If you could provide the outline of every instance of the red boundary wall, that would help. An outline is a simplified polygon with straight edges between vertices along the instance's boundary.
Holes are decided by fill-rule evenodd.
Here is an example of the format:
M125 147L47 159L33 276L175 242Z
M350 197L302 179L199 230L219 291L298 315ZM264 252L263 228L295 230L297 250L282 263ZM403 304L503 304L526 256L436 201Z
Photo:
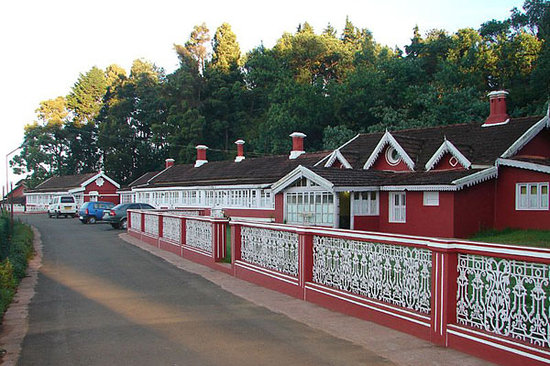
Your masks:
M231 222L231 265L220 263L225 256L227 220L205 217L178 216L167 212L130 210L128 216L128 234L145 242L193 261L282 293L311 302L330 309L396 329L430 341L440 346L453 348L502 365L546 365L550 363L550 349L458 324L456 311L457 305L458 254L470 254L546 264L550 264L550 250L541 248L527 248L505 245L441 239L405 235L323 228L318 228L247 222ZM431 253L431 300L429 313L423 313L326 286L313 281L313 236L387 244L428 249ZM298 275L294 276L242 260L242 238L241 231L245 227L297 233ZM212 251L208 252L186 243L186 220L197 220L209 223L212 227ZM141 229L145 228L145 215L159 215L158 235L152 235L136 229L131 223L130 212L140 212ZM181 237L178 242L165 238L163 231L163 221L165 216L178 217L181 221Z

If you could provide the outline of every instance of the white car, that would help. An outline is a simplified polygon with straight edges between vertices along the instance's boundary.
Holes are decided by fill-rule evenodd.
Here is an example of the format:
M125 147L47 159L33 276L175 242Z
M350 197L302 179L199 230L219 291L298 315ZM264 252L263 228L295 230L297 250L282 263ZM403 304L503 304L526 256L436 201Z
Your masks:
M75 197L71 195L61 195L63 196L58 196L53 199L50 203L48 207L48 215L50 218L54 216L58 218L63 215L65 217L72 216L76 216L78 210Z

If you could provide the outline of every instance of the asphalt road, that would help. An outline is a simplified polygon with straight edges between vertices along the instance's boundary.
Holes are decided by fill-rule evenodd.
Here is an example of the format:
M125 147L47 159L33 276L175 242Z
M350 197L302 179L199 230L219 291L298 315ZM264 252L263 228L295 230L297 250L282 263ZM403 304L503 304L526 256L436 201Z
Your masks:
M43 264L40 270L36 292L29 309L29 330L24 340L18 365L225 365L391 365L389 361L362 347L312 328L249 302L228 292L199 276L182 270L118 238L119 231L106 224L83 225L76 219L48 219L46 215L26 215L21 218L34 226L42 233L43 249Z

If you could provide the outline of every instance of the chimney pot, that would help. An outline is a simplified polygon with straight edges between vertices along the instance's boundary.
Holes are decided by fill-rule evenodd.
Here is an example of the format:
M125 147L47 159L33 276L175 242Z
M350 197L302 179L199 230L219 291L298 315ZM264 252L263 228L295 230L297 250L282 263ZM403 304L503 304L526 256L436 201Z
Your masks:
M238 140L234 142L237 146L237 155L235 159L235 162L239 162L245 159L244 152L244 147L245 141L241 139Z
M207 146L203 145L198 145L196 146L197 154L197 158L194 167L199 167L207 163L208 163L208 161L206 157L206 151L208 148Z
M165 169L166 169L173 166L175 161L174 159L169 158L165 160Z
M289 159L295 159L301 155L305 153L303 146L303 141L306 136L306 135L300 132L294 132L289 136L293 138L292 139L293 147L289 157Z
M506 97L509 93L503 90L498 91L489 92L488 96L490 100L490 113L488 117L482 127L486 127L507 124L509 121L509 115L507 114Z

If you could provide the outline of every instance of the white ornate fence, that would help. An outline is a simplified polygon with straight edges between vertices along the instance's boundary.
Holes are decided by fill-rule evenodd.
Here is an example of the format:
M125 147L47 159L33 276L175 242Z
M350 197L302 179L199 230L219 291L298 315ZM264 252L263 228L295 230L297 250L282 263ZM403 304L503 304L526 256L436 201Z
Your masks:
M131 212L130 215L131 228L137 231L141 231L141 213L139 212Z
M298 235L293 232L266 229L250 227L243 227L241 233L241 258L245 261L266 268L271 269L293 276L298 276Z
M182 227L181 222L181 218L177 217L163 216L163 238L170 240L177 243L181 242Z
M186 245L194 247L200 249L208 253L212 253L212 227L211 223L207 221L191 220L186 220Z
M432 257L430 250L401 246L366 242L332 237L314 236L313 243L313 281L317 283L411 309L426 314L430 313Z
M144 223L144 231L149 234L158 237L159 233L159 216L155 215L147 214L145 214Z
M458 260L457 323L481 329L488 332L522 340L538 346L549 347L550 343L549 321L550 265L522 261L501 259L490 257L467 254L460 254Z

